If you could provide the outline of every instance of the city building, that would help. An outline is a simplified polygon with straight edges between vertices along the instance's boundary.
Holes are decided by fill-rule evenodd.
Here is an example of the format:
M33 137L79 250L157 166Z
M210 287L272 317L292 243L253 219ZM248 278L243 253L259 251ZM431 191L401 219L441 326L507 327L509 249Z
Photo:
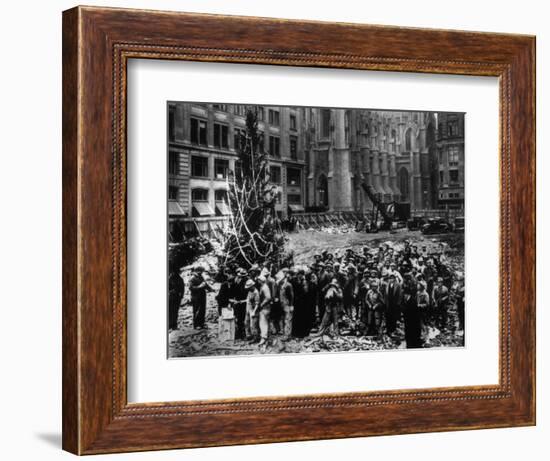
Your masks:
M464 161L464 118L463 114L450 113L440 113L438 120L438 132L437 141L438 163L438 202L440 207L444 207L450 209L463 209L465 196L464 195L465 174Z
M176 232L176 223L184 224L184 231L192 231L194 227L202 231L215 227L222 227L229 210L227 205L228 171L234 170L238 150L239 134L244 132L247 107L243 105L189 103L176 102L168 104L168 207L171 232ZM289 209L295 212L304 211L305 199L305 153L303 115L304 108L255 106L258 118L258 129L263 139L263 146L269 153L269 163L270 179L278 189L276 211L281 218L286 217Z
M462 207L464 194L464 114L399 111L386 111L276 106L253 106L222 104L170 102L168 108L168 211L172 232L183 225L184 231L219 229L223 226L230 211L227 205L228 172L235 169L240 135L245 129L245 116L249 108L257 111L258 129L262 136L264 149L269 153L270 180L278 189L276 212L283 219L292 213L307 211L349 211L364 213L371 211L373 204L364 186L382 202L409 203L412 211Z
M363 185L368 185L381 202L408 202L413 210L437 209L437 177L436 114L424 112L402 112L347 109L310 109L308 123L312 134L308 160L308 205L313 206L323 205L334 211L346 211L367 212L373 205Z

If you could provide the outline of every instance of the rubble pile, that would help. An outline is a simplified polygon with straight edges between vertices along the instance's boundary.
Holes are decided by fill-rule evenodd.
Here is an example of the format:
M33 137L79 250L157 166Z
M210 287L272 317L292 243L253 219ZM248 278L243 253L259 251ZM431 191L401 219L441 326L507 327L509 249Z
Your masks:
M316 229L312 227L306 228L305 230L313 232L322 232L333 235L334 234L346 234L355 231L355 226L350 224L342 224L344 225L330 226L324 226L320 228Z
M190 264L201 255L207 254L213 250L212 242L207 239L200 237L193 237L185 240L185 241L178 243L171 243L169 247L169 261L179 267Z

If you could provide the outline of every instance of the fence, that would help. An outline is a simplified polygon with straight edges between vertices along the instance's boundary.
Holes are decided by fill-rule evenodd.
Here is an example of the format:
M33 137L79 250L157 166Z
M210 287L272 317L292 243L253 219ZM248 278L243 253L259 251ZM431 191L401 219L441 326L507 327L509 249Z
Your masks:
M464 209L433 209L431 210L411 210L411 217L436 218L444 218L448 220L453 220L458 217L464 217Z

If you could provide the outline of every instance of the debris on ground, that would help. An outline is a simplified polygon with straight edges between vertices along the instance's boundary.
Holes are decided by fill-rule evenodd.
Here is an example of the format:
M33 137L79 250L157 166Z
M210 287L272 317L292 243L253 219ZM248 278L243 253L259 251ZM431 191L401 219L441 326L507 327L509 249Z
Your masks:
M218 312L215 297L220 285L214 279L217 270L218 258L224 249L214 243L210 253L199 255L192 263L184 268L181 274L185 282L186 290L178 316L178 330L169 332L169 357L193 357L213 355L247 355L266 354L344 352L397 349L406 348L403 326L399 323L397 330L391 337L385 334L374 336L357 335L356 325L345 316L340 323L340 336L323 335L317 337L315 329L306 338L291 338L285 341L281 336L272 335L266 345L239 340L221 342L218 337ZM444 234L428 238L419 233L413 233L405 231L396 233L382 232L375 234L352 232L327 233L321 230L296 232L289 234L288 247L297 265L306 265L313 259L313 255L328 247L334 253L343 253L347 248L360 249L365 246L375 249L382 243L399 250L406 239L415 244L426 246L426 252L439 251L443 248L450 269L456 274L463 274L464 266L464 236L459 234ZM192 309L188 287L192 269L196 264L204 267L214 291L207 293L206 328L198 330L192 328ZM464 345L464 331L458 331L458 318L454 305L449 312L449 324L452 328L441 331L433 326L429 325L423 335L424 347L459 347Z

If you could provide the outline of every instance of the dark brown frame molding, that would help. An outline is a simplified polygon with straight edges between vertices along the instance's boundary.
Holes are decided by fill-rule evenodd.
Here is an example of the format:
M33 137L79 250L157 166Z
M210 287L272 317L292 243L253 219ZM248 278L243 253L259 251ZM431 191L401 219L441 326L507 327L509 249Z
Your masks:
M301 440L531 425L535 424L535 38L531 36L418 29L364 25L86 7L79 7L63 12L63 449L79 454L85 454ZM282 397L129 404L126 397L126 64L132 58L162 59L495 76L500 81L500 350L499 354L500 380L499 385Z

